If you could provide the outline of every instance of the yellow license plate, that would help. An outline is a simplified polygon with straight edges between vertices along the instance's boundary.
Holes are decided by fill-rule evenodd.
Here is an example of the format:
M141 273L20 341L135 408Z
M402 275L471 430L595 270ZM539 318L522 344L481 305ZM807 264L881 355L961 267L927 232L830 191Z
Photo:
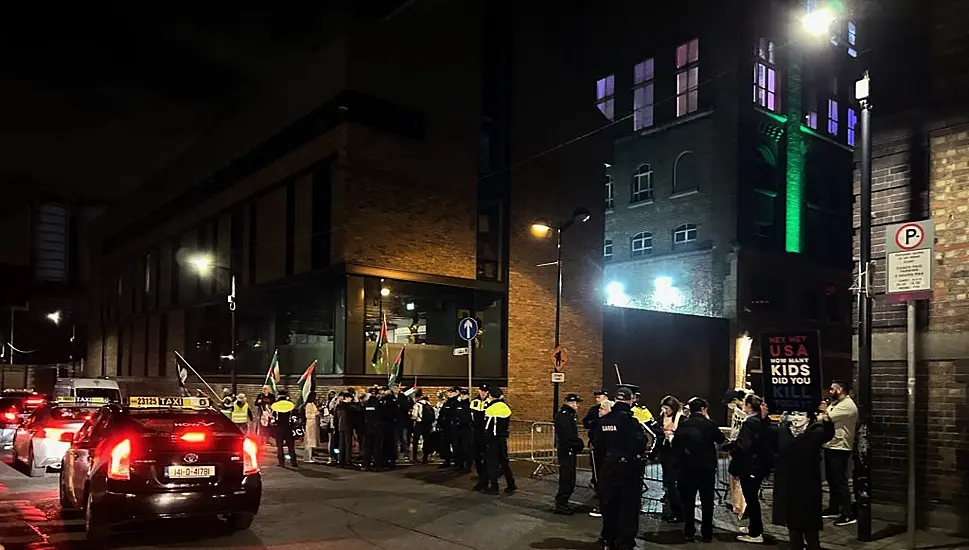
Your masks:
M166 471L167 477L171 479L199 479L215 477L215 466L167 466Z

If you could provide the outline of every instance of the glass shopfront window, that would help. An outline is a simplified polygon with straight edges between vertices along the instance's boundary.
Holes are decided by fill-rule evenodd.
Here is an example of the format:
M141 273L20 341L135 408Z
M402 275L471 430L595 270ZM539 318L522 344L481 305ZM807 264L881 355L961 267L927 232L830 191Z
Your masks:
M466 379L468 364L467 356L453 356L454 348L468 345L458 334L458 320L471 316L478 319L480 327L479 335L473 343L473 376L484 378L499 378L505 375L504 354L503 314L505 305L502 294L449 286L374 278L364 278L364 336L365 342L364 373L375 375L386 375L402 349L406 347L404 374L405 382L410 383L414 377L450 377ZM382 322L387 326L387 343L382 354L382 364L373 364Z

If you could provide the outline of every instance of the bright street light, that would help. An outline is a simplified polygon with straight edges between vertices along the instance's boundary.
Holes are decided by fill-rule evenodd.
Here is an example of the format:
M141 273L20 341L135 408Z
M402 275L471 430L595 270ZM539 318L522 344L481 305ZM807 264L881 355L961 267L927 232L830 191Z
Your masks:
M540 238L545 237L552 231L552 227L547 223L542 222L538 222L531 225L531 231L533 235Z
M200 275L206 275L210 273L215 265L214 259L211 254L200 253L191 255L187 260L188 264Z
M831 27L835 20L835 15L831 9L827 8L822 8L810 12L804 15L802 19L802 25L806 33L816 37L826 37L830 32Z
M60 311L54 311L56 312L48 313L46 317L56 325L59 325L62 319L62 315Z
M391 292L391 291L388 287L385 287L381 288L380 293L382 297L386 297L390 296Z
M624 286L622 283L615 281L608 283L605 290L606 294L607 305L611 306L622 307L628 306L630 300L629 296L625 293Z

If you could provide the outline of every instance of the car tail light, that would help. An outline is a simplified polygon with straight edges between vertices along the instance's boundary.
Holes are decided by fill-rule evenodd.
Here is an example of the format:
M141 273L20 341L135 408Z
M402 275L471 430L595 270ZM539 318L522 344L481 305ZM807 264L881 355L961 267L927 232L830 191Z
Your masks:
M35 438L43 439L47 439L60 440L62 436L65 432L70 433L66 430L54 428L37 428L33 434Z
M3 417L5 421L10 422L16 422L18 417L17 413L10 411L4 413Z
M108 472L108 478L115 480L126 480L130 479L131 442L128 438L114 446L110 453L110 458Z
M25 400L26 407L36 408L43 404L46 400L42 397L30 397Z
M205 442L207 437L205 432L186 432L181 435L179 439L184 442L191 443L200 443Z
M66 431L62 433L61 432L59 439L62 443L63 442L73 443L74 437L75 434L72 432Z
M255 441L247 437L243 441L243 461L244 475L255 475L259 470L257 454L258 454L258 446Z

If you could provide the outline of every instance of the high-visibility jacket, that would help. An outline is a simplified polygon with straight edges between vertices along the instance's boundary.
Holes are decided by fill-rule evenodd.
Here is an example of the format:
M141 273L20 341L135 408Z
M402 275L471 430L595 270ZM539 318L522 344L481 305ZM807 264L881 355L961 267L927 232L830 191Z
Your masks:
M240 406L238 402L234 402L232 408L230 418L233 423L240 424L244 424L248 422L248 418L249 406L247 402L245 402Z
M503 400L498 399L490 402L485 409L485 440L506 439L509 437L510 419L512 412L510 408Z
M633 415L641 424L645 424L650 421L653 420L653 416L649 410L645 406L639 405L635 405L632 409Z

